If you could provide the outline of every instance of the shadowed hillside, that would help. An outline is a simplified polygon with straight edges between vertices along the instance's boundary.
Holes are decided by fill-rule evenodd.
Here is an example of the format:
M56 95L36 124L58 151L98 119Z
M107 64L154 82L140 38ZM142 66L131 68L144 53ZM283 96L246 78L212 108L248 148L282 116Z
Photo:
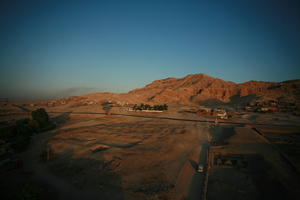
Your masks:
M274 82L252 81L239 84L212 77L204 74L195 74L180 78L168 78L160 80L156 80L142 88L135 89L123 94L112 93L106 92L90 94L76 97L71 97L55 101L64 101L74 103L74 106L77 106L76 102L86 102L87 105L90 102L117 101L119 102L138 103L163 104L163 103L186 104L209 105L229 105L244 105L252 101L260 99L263 100L274 100L282 102L298 103L300 99L300 80L293 80L281 82Z
M135 99L141 101L156 103L161 103L168 102L189 104L190 103L195 103L197 104L208 100L212 100L228 103L234 100L234 104L240 101L251 100L256 96L258 98L278 100L290 102L297 102L300 98L300 80L295 80L280 82L273 82L251 81L239 84L233 83L235 82L226 81L203 74L195 74L193 75L189 75L183 78L170 78L154 81L142 88L133 90L126 94L121 94L120 97L124 97L124 99Z

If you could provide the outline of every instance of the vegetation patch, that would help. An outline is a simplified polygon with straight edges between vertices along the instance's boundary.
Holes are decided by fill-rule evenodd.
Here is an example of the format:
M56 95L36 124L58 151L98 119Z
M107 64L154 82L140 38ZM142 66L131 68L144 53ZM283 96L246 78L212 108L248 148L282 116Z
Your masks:
M1 139L7 143L10 143L15 152L21 152L26 150L30 142L31 138L32 135L35 134L49 130L53 129L55 126L49 119L49 117L46 111L42 108L32 111L31 116L32 114L32 119L27 118L18 120L13 125L2 128L0 132L0 139Z
M132 109L135 110L158 110L162 111L164 110L168 110L168 106L167 104L159 105L153 105L153 106L146 104L141 104L139 105L135 104Z

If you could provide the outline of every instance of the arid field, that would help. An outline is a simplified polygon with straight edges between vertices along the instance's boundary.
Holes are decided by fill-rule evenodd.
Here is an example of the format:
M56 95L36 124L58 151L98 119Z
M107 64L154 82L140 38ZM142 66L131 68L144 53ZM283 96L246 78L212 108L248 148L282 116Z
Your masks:
M190 195L201 196L199 192L190 191L190 183L196 173L195 169L200 157L201 144L207 142L209 127L208 123L199 123L173 120L154 119L97 114L80 114L60 113L51 115L53 121L57 124L57 128L51 131L37 135L32 140L29 150L21 155L24 160L24 170L30 174L29 179L33 184L40 183L47 184L46 188L61 199L81 199L87 197L94 199L181 199ZM20 173L21 178L24 173ZM17 175L16 179L21 179Z
M128 117L117 117L111 116L88 119L88 116L79 116L84 121L75 123L71 120L54 133L54 137L48 141L48 146L51 150L50 159L46 164L53 173L60 175L80 189L90 188L105 191L106 195L112 195L129 197L141 199L153 196L160 196L169 199L173 196L177 197L176 191L188 186L181 186L177 181L178 176L184 165L189 159L193 159L197 162L200 149L200 145L207 137L207 127L188 122L177 122L162 120L137 119ZM74 120L78 120L78 116L74 116ZM194 174L191 170L189 173ZM101 149L94 149L98 147Z
M171 105L169 110L159 113L131 112L125 107L112 107L111 114L106 115L99 105L73 107L68 105L46 107L51 122L55 124L55 128L32 136L32 139L27 150L14 156L22 161L22 167L2 170L1 177L2 193L8 199L23 191L25 187L37 192L45 199L134 199L163 199L167 200L200 199L230 199L234 197L241 198L244 194L249 199L258 199L266 197L292 199L297 195L296 189L299 182L299 158L298 151L300 130L298 126L299 117L286 113L231 112L231 118L222 120L195 112L195 106L187 106ZM26 102L13 102L3 107L1 115L1 127L5 127L19 119L30 118L31 112L39 106L31 106ZM204 172L196 171L199 165L205 166ZM271 188L277 188L275 194Z

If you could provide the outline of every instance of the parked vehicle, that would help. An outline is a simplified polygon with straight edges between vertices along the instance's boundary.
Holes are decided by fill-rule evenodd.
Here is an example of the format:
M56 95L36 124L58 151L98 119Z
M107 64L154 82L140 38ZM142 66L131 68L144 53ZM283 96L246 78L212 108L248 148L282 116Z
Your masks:
M204 165L200 164L199 163L197 170L197 172L201 173L204 172Z

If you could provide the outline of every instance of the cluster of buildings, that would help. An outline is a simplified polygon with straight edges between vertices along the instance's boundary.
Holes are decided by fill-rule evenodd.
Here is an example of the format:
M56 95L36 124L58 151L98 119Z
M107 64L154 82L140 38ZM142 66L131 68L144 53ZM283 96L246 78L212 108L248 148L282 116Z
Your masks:
M250 156L249 155L233 153L224 153L219 149L223 149L218 146L211 146L210 148L210 152L209 156L210 156L209 162L210 160L209 166L211 167L226 168L230 168L234 167L239 168L244 168L248 166L248 160Z
M298 105L292 102L283 102L272 100L268 100L266 101L257 101L247 104L245 108L245 111L252 112L291 112L296 113L300 111L300 104L298 104Z
M71 97L69 98L62 99L56 100L54 100L47 102L47 106L50 107L58 106L67 104L72 103L77 103L77 105L83 106L88 105L92 105L97 104L97 102L93 100L90 100L86 98L78 97Z
M197 114L204 115L208 115L213 116L219 119L227 119L229 118L229 114L228 113L225 109L221 108L206 108L204 107L200 109L197 112Z

